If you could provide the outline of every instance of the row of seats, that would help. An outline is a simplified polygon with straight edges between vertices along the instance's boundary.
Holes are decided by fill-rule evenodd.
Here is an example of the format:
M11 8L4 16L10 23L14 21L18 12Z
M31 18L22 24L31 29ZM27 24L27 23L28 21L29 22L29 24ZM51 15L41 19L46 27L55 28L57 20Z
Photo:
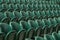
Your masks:
M60 17L60 11L57 10L53 11L54 10L50 11L51 10L47 11L31 11L33 12L29 11L25 11L27 12L22 11L18 12L17 11L9 12L9 11L2 13L4 12L0 12L0 20L1 22L6 21L8 21L8 19L11 21L16 21L25 20L26 21L30 19L30 20L41 19L45 19L57 17Z
M17 22L11 22L9 24L6 24L6 23L0 23L0 33L3 36L0 38L2 40L4 38L4 40L13 40L13 39L16 39L16 40L22 40L26 38L31 38L31 39L34 38L35 36L43 36L44 34L51 34L52 32L58 32L60 30L60 18L48 19L48 20L47 19L42 19L42 20L35 20L34 22L33 20L29 20L27 22L26 21L21 21L18 23ZM56 30L58 30L56 31ZM2 33L4 33L2 34ZM59 25L59 26L58 25ZM59 29L59 30L58 29ZM50 33L51 32L51 33ZM4 34L4 35L3 34ZM16 35L16 36L15 36Z
M54 32L50 35L49 34L45 34L44 37L41 37L37 36L36 35L35 40L60 40L60 30L58 33ZM25 39L28 40L30 39ZM31 38L30 40L32 40Z
M4 12L5 11L15 11L13 10L20 11L28 11L26 10L31 11L36 10L34 11L41 10L60 10L60 6L58 5L52 5L54 4L50 5L40 4L41 5L35 4L36 5L31 4L33 5L26 4L28 5L21 4L23 5L18 4L14 5L15 4L8 4L10 5L5 4L1 4L3 5L0 5L0 11Z
M0 4L6 3L9 4L14 3L15 4L19 3L20 4L28 4L26 3L31 4L34 3L32 4L39 3L37 4L44 3L48 3L53 4L58 2L56 1L46 1L34 0L0 0Z

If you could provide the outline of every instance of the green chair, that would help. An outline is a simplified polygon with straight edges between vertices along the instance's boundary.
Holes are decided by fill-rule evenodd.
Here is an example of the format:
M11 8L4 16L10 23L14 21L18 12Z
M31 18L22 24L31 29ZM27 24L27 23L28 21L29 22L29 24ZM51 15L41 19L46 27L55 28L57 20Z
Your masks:
M40 34L42 27L41 27L39 22L41 21L39 20L35 20L34 22L36 26L35 31L36 29L36 36L40 36Z
M34 12L35 11L29 13L29 15L30 19L34 19L35 15Z
M2 30L3 33L4 31L5 35L4 40L14 40L16 32L15 30L12 30L12 27L5 23L1 23L0 25Z
M35 13L35 18L40 19L38 18L42 18L41 17L40 11L35 11L34 15Z
M14 11L14 4L9 4L8 9L8 11Z
M54 12L52 11L50 11L50 17L54 17Z
M20 25L27 31L26 36L28 38L33 38L34 36L34 32L35 32L33 28L32 28L30 24L29 26L29 23L24 21L20 21Z
M10 12L8 11L4 13L5 15L9 20L9 21L13 21L15 18L15 16L13 12Z
M41 17L44 18L46 17L45 11L42 11L41 13Z
M12 30L16 30L17 31L16 35L15 40L21 40L25 39L25 37L26 31L23 29L24 28L17 23L15 22L10 22L10 26L14 29Z
M54 40L54 38L50 35L48 34L44 34L44 40Z
M24 40L31 40L33 39L27 38Z
M35 40L44 40L44 38L37 36L36 35Z
M45 15L46 13L46 18L50 18L50 11L46 11L46 12Z
M60 35L58 33L54 32L53 31L52 36L54 39L55 40L60 40Z
M2 32L1 26L0 28L0 40L3 40L5 35L4 32Z
M15 4L14 9L16 11L20 11L21 9L20 4Z

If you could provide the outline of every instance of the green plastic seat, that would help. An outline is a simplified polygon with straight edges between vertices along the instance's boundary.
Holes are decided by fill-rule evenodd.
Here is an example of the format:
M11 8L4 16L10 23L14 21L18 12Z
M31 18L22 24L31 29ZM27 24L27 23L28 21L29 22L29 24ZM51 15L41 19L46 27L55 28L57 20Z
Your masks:
M20 11L21 9L20 4L15 4L14 10L16 11Z
M24 4L21 4L20 6L21 10L20 8L21 12L24 8Z
M26 20L29 19L29 11L26 11L24 15Z
M27 38L24 40L31 40L33 39Z
M39 9L37 10L43 10L42 4L38 5L38 7Z
M35 18L41 18L40 11L35 11L35 12L34 15L35 13Z
M3 33L4 31L5 35L4 40L14 40L14 39L16 32L15 30L12 30L12 27L5 23L1 23L0 25L2 30Z
M41 25L43 30L46 26L45 21L45 19L42 19L41 23L42 22L41 24L43 25Z
M36 23L32 20L28 20L30 26L31 25L36 31L38 28L38 24Z
M53 31L52 36L54 39L55 40L60 40L60 36L55 32L54 33Z
M46 18L49 18L50 16L50 11L46 11Z
M0 13L1 19L0 17L0 22L4 22L5 23L9 21L6 19L8 19L3 12Z
M26 20L26 14L23 10L22 13L22 18L23 16L22 20Z
M28 4L29 11L33 11L33 4Z
M1 8L0 12L1 10L2 12L7 11L8 7L8 5L6 4L1 4L0 8Z
M32 9L37 11L38 9L38 4L34 4L33 6L34 8Z
M15 14L11 16L15 16L15 19L13 21L19 22L22 18L22 13L21 12L13 11L13 14Z
M45 34L44 36L44 40L54 40L54 39L51 35Z
M34 12L35 11L29 13L29 15L30 19L34 19L35 15Z
M60 11L59 9L58 14L60 17Z
M23 18L22 11L18 12L20 13L19 20L18 18L19 22L21 20L23 20Z
M3 40L5 35L4 32L2 32L1 26L0 28L0 40Z
M49 9L50 11L51 8L49 4L46 4L47 11Z
M57 22L55 18L54 17L51 21L53 27L56 27L57 23Z
M50 11L50 17L54 17L54 12L52 11Z
M21 0L15 0L15 3L20 3Z
M15 18L15 16L13 12L11 12L7 11L6 13L5 11L5 15L9 18L10 18L10 21L13 21Z
M15 3L15 0L5 0L7 4L8 2L10 4L11 3Z
M60 17L59 17L56 19L57 21L59 27L60 21Z
M34 36L34 30L31 26L30 24L29 26L29 23L24 21L20 21L20 25L27 31L26 36L28 38L33 38Z
M54 12L54 16L57 17L59 16L59 14L57 10L55 11Z
M36 35L35 40L44 40L42 37L37 36Z
M60 37L60 31L59 29L58 34Z
M51 24L50 20L45 20L47 19L44 20L45 24L46 25L44 30L45 34L50 34Z
M9 4L8 9L8 11L14 11L14 4Z
M41 20L35 20L34 22L36 26L37 24L36 29L36 36L40 36L40 34L42 27L38 25L40 25L38 22Z
M46 22L46 25L49 29L52 25L50 20L49 18Z
M23 29L24 28L17 23L15 22L10 22L10 26L14 29L12 30L16 30L17 31L15 39L17 40L21 40L25 39L25 37L26 31Z
M41 17L44 18L46 17L46 15L44 11L41 12Z
M0 21L4 18L6 17L4 15L1 11L0 13Z

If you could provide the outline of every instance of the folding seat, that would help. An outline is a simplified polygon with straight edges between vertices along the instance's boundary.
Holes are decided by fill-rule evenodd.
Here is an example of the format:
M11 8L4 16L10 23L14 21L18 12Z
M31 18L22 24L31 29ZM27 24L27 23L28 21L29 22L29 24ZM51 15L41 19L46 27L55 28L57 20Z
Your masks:
M60 18L59 16L56 20L57 22L57 26L56 31L58 32L60 29Z
M10 12L14 11L14 4L9 4L8 11L12 11Z
M52 17L54 17L54 12L52 11L54 10L50 11L50 17L54 18Z
M33 5L34 4L28 4L29 11L33 11L33 7L34 9Z
M36 20L35 22L37 23L38 27L35 28L38 28L37 33L38 36L44 36L42 35L44 32L41 20Z
M24 21L20 21L20 25L25 29L27 33L26 32L26 37L29 38L33 38L34 36L34 32L35 32L33 28L29 23L29 22Z
M27 38L24 40L31 40L33 39Z
M0 28L0 40L3 40L5 35L4 32L2 32L1 26Z
M13 28L11 29L16 30L17 33L16 34L15 40L21 40L25 39L25 35L26 37L25 33L26 34L25 28L24 30L22 26L19 26L21 25L15 22L10 22L10 24L9 25Z
M46 18L46 15L45 11L43 11L40 13L42 18Z
M51 20L51 24L52 24L51 29L51 33L54 32L58 32L56 31L57 27L57 23L58 24L55 18L54 18L52 19Z
M4 12L8 10L8 5L6 4L2 4L2 9L1 7L2 10L0 11Z
M33 10L36 10L37 12L38 8L38 4L34 4L33 6Z
M57 9L56 11L55 9L54 14L55 17L59 17L59 14Z
M0 26L2 30L3 33L4 31L5 35L4 40L14 40L16 32L16 31L12 29L12 27L5 23L1 23Z
M57 10L59 15L60 17L60 10Z
M43 10L47 10L46 4L44 4L42 5L43 9Z
M51 36L53 35L46 34L44 36L44 40L53 40L55 39Z
M1 23L2 19L6 18L5 17L3 13L1 11L0 13L0 21Z
M55 40L60 40L60 35L58 33L54 32L53 31L52 36L54 39Z
M42 37L37 36L36 35L35 40L44 40L44 38Z
M42 18L41 17L40 11L35 11L34 15L35 13L35 18L40 19L38 18Z
M8 7L7 4L0 4L0 11L5 12L3 11L7 11Z
M58 35L60 36L60 31L58 31Z
M49 9L50 11L51 8L49 4L46 4L47 11Z
M34 19L35 15L33 10L32 12L29 12L29 19Z
M51 31L51 23L50 19L47 20L46 18L44 21L45 25L46 25L44 30L45 34L50 34L51 33L50 29ZM42 18L42 20L43 20L43 19Z
M29 18L29 11L26 11L24 14L25 19L28 20Z
M15 0L5 0L6 3L9 4L15 3Z
M10 12L8 11L4 13L5 15L9 20L9 21L13 21L15 18L15 16L13 12Z
M0 0L0 4L6 3L6 0Z
M51 10L55 8L52 6L55 6L50 4L50 8Z
M29 11L27 11L23 13L22 12L23 20L27 21L29 18Z
M23 10L24 8L24 4L21 4L20 7L21 8L20 11L25 11Z
M15 4L14 10L16 11L20 11L21 7L20 9L20 4Z
M42 4L39 4L38 7L39 9L37 10L43 10L43 8Z
M46 13L46 18L50 18L50 11L48 11L50 10L46 11L45 15Z
M36 26L35 31L36 29L36 36L40 36L40 33L42 28L39 23L42 21L40 20L35 20L34 22Z

